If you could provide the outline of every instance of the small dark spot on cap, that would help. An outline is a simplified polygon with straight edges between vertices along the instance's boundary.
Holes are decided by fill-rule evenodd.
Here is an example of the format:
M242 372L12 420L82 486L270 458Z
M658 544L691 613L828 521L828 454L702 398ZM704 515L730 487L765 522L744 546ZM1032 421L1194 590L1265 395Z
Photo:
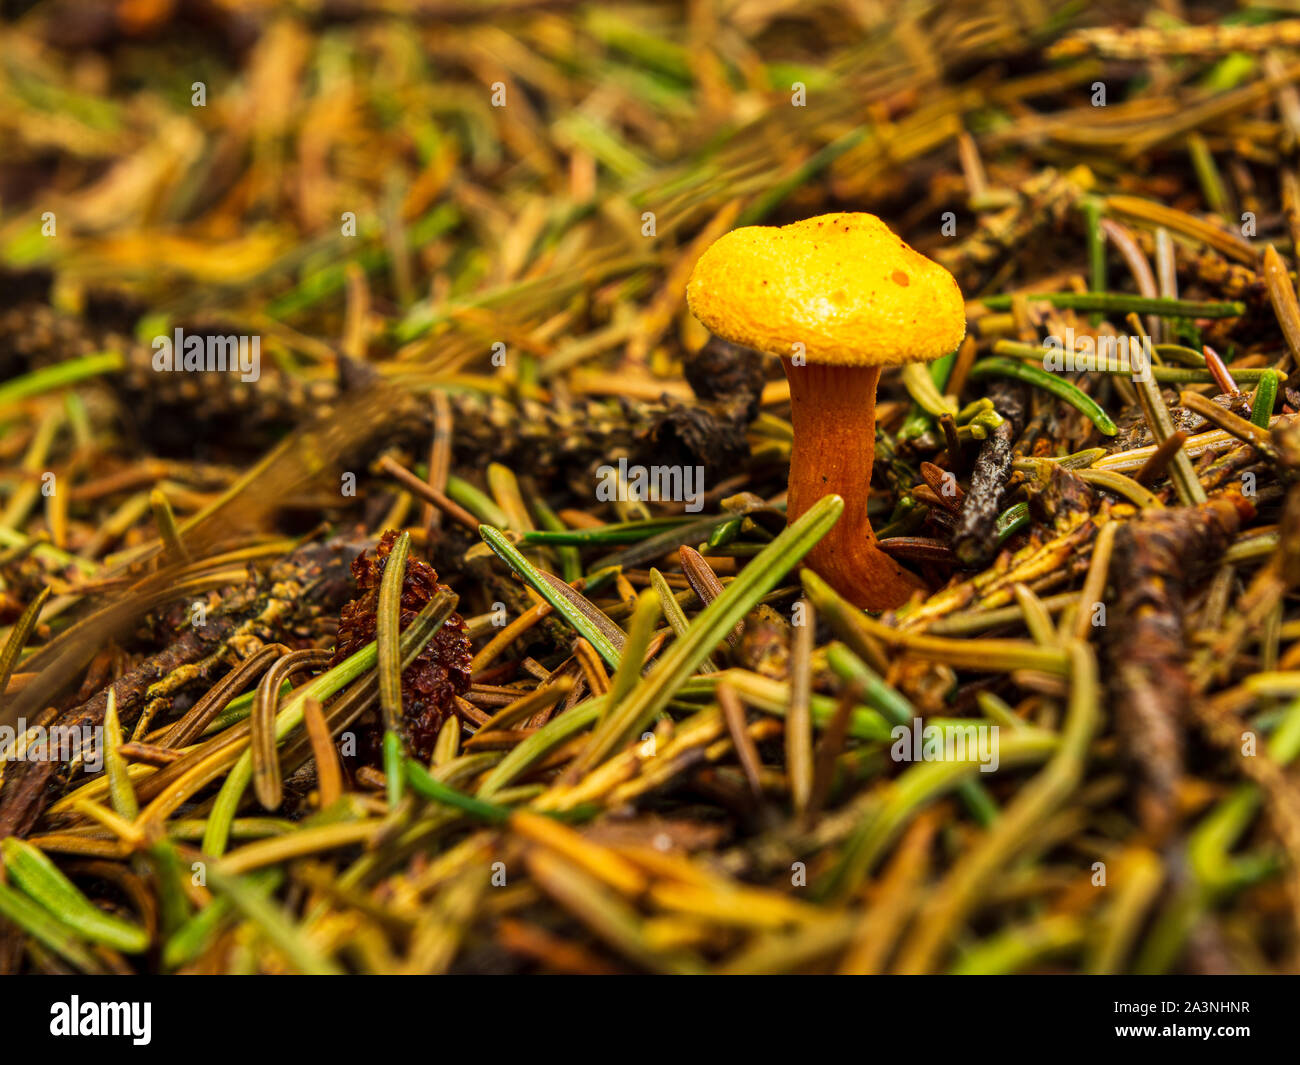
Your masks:
M894 282L901 286L907 287L910 283L910 278L902 269L897 269L892 272L891 277Z

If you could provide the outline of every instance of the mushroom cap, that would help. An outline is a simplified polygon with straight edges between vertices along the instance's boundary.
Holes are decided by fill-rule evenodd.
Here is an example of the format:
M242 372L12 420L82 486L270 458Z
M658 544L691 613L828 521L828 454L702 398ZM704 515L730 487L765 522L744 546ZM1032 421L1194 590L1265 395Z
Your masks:
M686 291L691 312L716 336L764 352L790 358L801 343L808 362L849 366L881 366L933 360L954 351L965 335L965 303L955 279L946 269L910 248L878 218L868 213L833 213L778 227L752 226L730 231L710 246L696 263Z

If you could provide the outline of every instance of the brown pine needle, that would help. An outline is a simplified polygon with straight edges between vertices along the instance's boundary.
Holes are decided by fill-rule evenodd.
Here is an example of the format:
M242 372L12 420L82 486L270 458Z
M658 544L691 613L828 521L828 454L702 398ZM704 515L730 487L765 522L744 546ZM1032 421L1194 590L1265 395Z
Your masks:
M378 468L400 484L413 495L438 509L476 533L481 523L462 507L446 496L444 492L421 480L394 460L391 456L383 456L378 463Z
M1175 456L1181 450L1189 435L1184 430L1177 430L1155 448L1132 479L1140 485L1148 488L1164 476Z
M334 742L322 712L319 701L313 698L306 698L303 705L304 721L310 741L316 767L319 804L322 809L330 807L343 793L342 769Z
M1278 455L1272 444L1271 434L1266 430L1216 404L1205 396L1191 392L1182 392L1179 398L1179 403L1239 439L1254 446L1275 461Z

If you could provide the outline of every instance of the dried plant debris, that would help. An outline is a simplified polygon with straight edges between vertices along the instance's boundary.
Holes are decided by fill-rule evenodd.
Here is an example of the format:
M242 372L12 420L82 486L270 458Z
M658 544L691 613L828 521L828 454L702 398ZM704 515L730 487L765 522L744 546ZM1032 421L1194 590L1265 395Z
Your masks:
M370 4L68 4L46 0L9 12L0 44L0 972L1292 972L1300 971L1300 418L1297 242L1300 238L1300 19L1262 6L1242 18L1189 7L1182 22L1140 4L907 3L905 19L864 4ZM709 335L687 308L687 282L705 251L736 228L866 212L958 282L966 337L951 354L873 375L875 448L849 436L863 472L839 494L785 499L792 458L833 468L845 455L796 453L789 384L800 350L756 352ZM859 611L817 549L846 510L879 540L878 562L911 574L894 610ZM789 271L722 276L717 285L784 282L826 315L856 299Z
M427 762L444 721L454 713L454 700L469 690L471 674L471 648L463 619L454 611L401 675L402 734L412 753ZM334 653L329 665L336 666L376 641L380 580L386 569L396 534L391 531L384 534L373 553L365 552L351 564L358 594L340 610ZM406 627L444 586L438 584L436 571L417 558L408 559L402 579L399 612L401 628ZM378 722L362 720L361 725L373 734ZM371 755L379 748L372 735L369 746Z

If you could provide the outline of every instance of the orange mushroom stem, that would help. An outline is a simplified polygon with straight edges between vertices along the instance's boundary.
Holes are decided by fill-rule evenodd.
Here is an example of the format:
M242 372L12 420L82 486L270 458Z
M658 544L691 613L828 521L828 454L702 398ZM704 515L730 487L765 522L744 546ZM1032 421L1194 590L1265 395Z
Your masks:
M906 602L922 582L879 548L870 523L867 504L874 457L876 391L881 371L879 366L793 365L789 359L782 360L790 388L794 440L788 484L787 521L794 521L828 493L840 494L846 503L841 518L804 561L857 607L875 611L894 608Z
M804 560L834 588L859 607L878 611L901 606L921 584L878 547L866 510L874 451L876 389L882 367L934 360L954 350L965 335L965 304L955 279L943 267L911 249L877 217L863 213L835 213L777 227L751 226L734 230L715 241L696 262L686 292L692 313L718 337L782 358L791 389L794 437L788 495L788 519L794 521L826 494L838 493L847 503L841 519Z

